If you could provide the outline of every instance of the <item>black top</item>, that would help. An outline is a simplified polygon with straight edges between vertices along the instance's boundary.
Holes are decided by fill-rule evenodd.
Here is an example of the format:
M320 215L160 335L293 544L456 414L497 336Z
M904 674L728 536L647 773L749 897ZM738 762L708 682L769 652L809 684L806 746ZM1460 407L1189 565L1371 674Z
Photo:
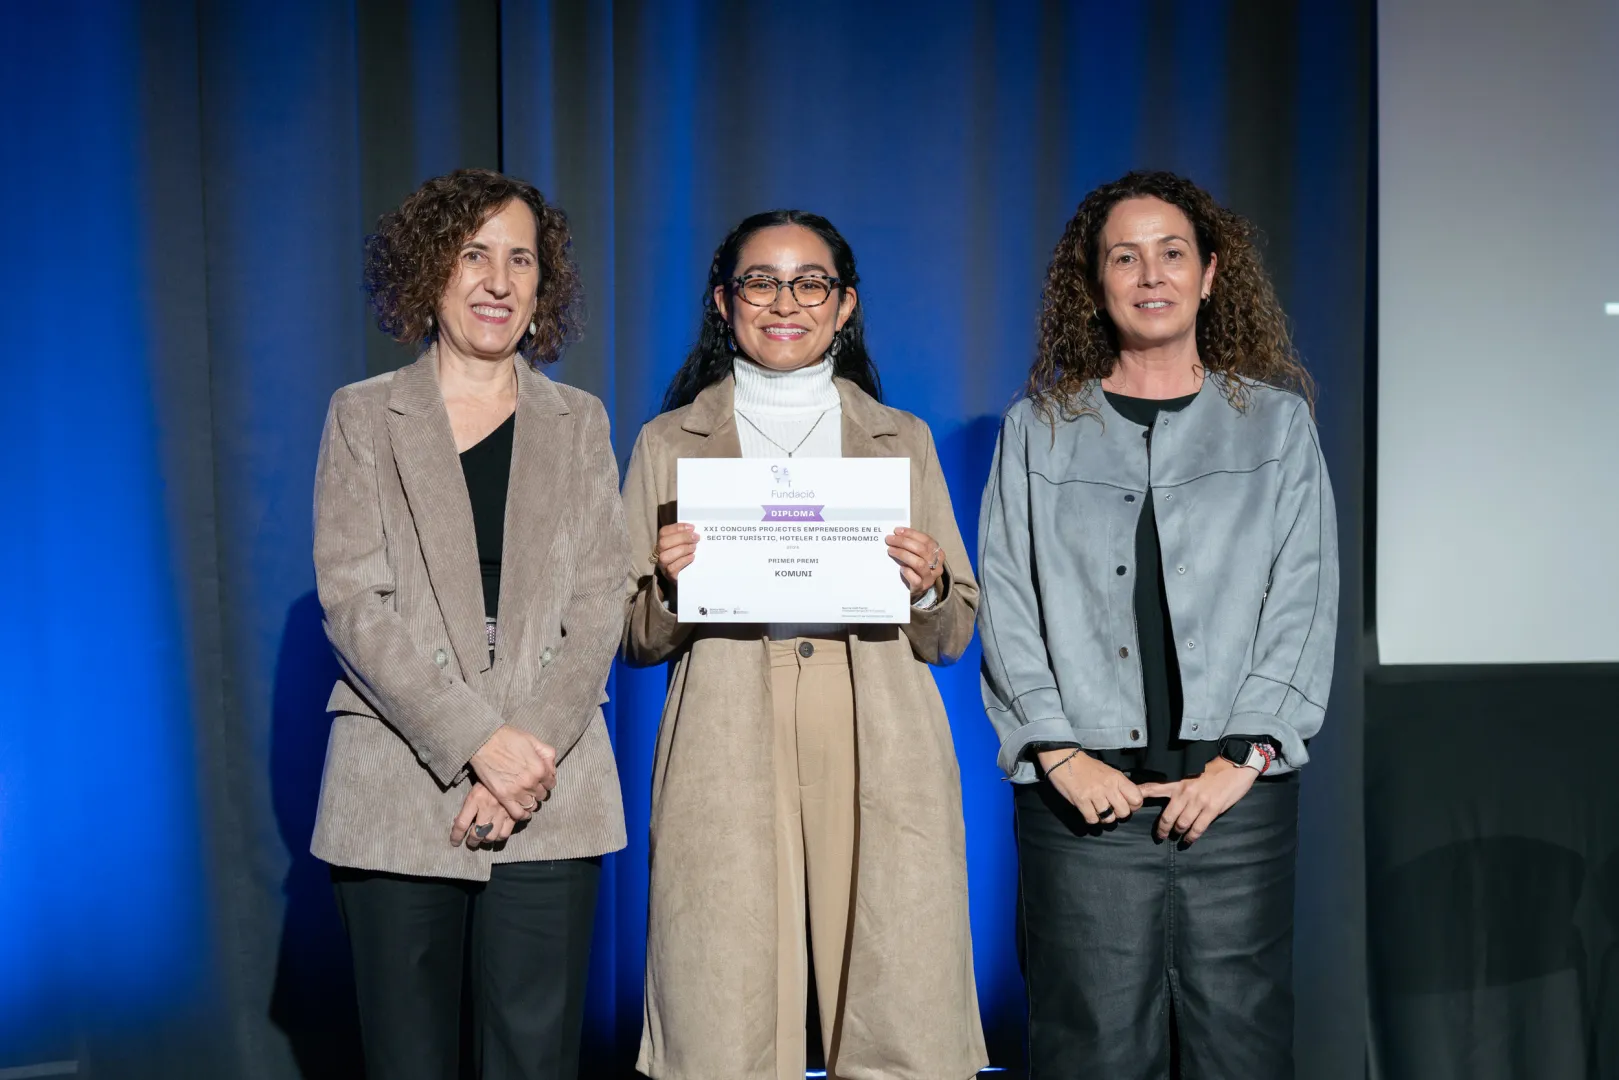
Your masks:
M1139 512L1135 538L1135 566L1124 571L1135 574L1133 596L1139 661L1143 677L1147 733L1146 746L1095 751L1094 756L1134 777L1172 781L1199 774L1218 753L1219 742L1208 740L1185 741L1178 737L1183 709L1182 689L1172 624L1165 591L1160 543L1151 492ZM1160 412L1184 410L1198 395L1160 400L1137 398L1106 392L1107 401L1128 421L1142 426L1150 460L1153 431Z
M486 617L495 618L498 608L505 514L512 459L516 412L480 442L460 453L460 459L472 509L482 581Z

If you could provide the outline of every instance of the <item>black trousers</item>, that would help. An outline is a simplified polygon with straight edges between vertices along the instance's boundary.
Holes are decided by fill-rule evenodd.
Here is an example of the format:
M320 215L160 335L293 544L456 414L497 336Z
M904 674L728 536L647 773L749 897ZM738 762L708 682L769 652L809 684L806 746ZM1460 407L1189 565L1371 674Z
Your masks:
M1202 1080L1292 1080L1292 941L1298 793L1296 774L1258 782L1192 846L1157 841L1153 831L1166 800L1152 800L1124 822L1091 827L1047 782L1018 786L1015 797L1020 873L1019 943L1029 999L1029 1080L1165 1080L1175 1057L1180 1077Z
M369 1080L458 1080L464 979L470 974L474 1062L482 1080L576 1080L586 977L600 865L599 858L497 864L488 883L408 876L333 868L337 898L352 947L363 1046Z

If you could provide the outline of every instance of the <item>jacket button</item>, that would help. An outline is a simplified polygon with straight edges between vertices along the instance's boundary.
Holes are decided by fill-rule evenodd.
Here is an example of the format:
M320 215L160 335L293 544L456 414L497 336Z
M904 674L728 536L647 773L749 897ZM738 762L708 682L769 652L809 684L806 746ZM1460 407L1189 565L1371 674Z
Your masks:
M815 650L813 644L806 641L799 644L797 651L801 657L808 658L812 656Z
M1128 494L1124 496L1124 501L1127 503L1133 503L1137 497L1133 494Z
M1139 741L1141 737L1140 734L1139 729L1131 729L1130 736L1131 741Z
M1187 642L1187 647L1190 651L1190 649L1195 649L1196 647L1195 641L1189 639Z
M1176 568L1178 574L1184 574L1186 571L1185 565L1181 565Z
M1193 722L1190 726L1191 730L1195 731L1199 730L1199 726L1197 722Z
M433 656L434 663L441 668L446 666L448 662L448 657L446 651L441 648L436 650Z
M1127 572L1127 566L1121 565L1116 568L1116 574L1123 577Z
M432 759L432 753L426 748L424 747L419 749L418 755L424 763L430 762Z
M1171 501L1173 497L1173 493L1165 495L1165 501Z
M547 647L541 652L540 661L542 666L546 666L551 662L554 657L553 649Z
M1118 651L1119 656L1122 658L1128 658L1129 654L1129 648L1121 646Z

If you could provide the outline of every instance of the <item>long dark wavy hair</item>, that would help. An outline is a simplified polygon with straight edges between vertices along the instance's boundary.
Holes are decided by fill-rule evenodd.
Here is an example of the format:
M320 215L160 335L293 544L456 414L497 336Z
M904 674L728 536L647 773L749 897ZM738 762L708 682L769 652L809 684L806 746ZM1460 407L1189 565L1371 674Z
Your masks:
M1206 269L1212 255L1219 258L1210 297L1196 316L1196 341L1201 365L1206 372L1238 376L1220 380L1221 389L1236 408L1244 408L1250 383L1262 383L1296 391L1313 406L1315 388L1291 341L1288 325L1255 245L1256 229L1247 219L1216 204L1211 195L1189 180L1169 172L1132 172L1087 194L1071 218L1050 262L1045 281L1036 356L1024 392L1047 423L1096 413L1093 385L1112 373L1120 355L1117 331L1106 311L1100 277L1102 232L1111 210L1122 200L1153 197L1179 208L1192 223L1199 260Z
M667 388L661 409L665 412L691 404L702 390L731 374L735 354L730 327L714 300L714 291L723 285L729 291L743 245L757 232L774 226L799 225L813 232L827 244L832 254L834 275L839 279L838 301L846 290L859 286L855 257L848 242L830 221L819 215L801 210L781 209L750 215L733 228L715 251L703 294L701 319L697 339ZM881 401L881 383L864 341L863 304L858 305L834 338L833 375L850 380L875 399Z

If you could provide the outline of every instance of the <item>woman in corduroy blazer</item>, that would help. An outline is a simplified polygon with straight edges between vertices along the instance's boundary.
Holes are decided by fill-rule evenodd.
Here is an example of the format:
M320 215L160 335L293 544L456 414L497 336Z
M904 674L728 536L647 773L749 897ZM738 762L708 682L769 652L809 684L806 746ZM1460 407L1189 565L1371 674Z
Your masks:
M476 1060L484 1078L575 1078L585 975L601 855L623 847L625 835L615 763L599 707L624 616L631 571L606 412L592 395L552 382L535 368L559 355L579 291L565 219L531 185L493 172L464 170L430 181L384 219L367 245L367 284L382 330L425 349L414 364L336 392L323 434L315 498L315 564L327 631L344 671L328 702L334 714L312 852L330 864L353 953L367 1071L372 1080L452 1080L457 1076L463 979L471 966Z

